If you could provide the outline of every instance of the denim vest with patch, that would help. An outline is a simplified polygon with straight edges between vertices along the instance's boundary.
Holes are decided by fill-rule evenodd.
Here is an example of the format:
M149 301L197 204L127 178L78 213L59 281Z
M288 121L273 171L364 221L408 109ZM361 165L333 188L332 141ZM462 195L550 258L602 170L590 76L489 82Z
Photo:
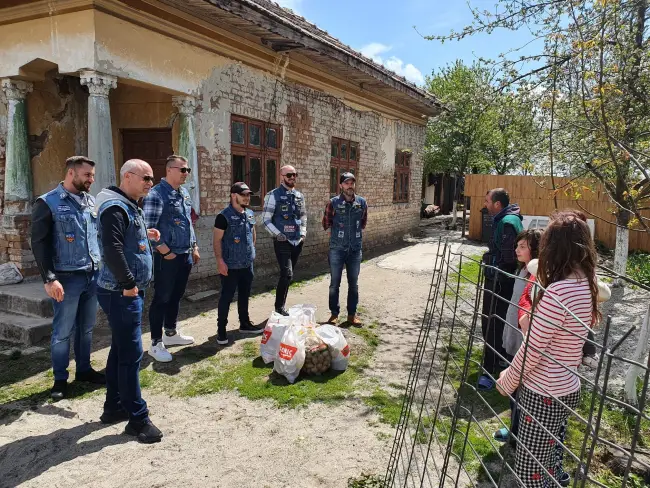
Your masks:
M367 206L365 199L357 195L351 203L347 201L340 195L330 200L334 213L330 238L330 249L337 250L352 250L354 251L362 249L362 238L363 230L361 226L363 214Z
M254 260L256 255L253 239L253 231L255 223L255 218L253 212L247 209L242 213L238 212L230 205L219 213L226 218L228 225L224 233L222 240L222 257L227 265L231 269L242 269L250 267Z
M192 202L188 191L182 186L176 191L165 180L154 187L150 193L156 192L160 197L163 203L163 209L158 224L158 229L161 234L161 242L166 243L172 252L176 254L182 254L190 252L192 247L196 241L195 233L193 227L191 219L191 206Z
M300 230L301 220L300 216L302 208L305 204L303 195L296 190L289 192L283 185L273 190L275 202L275 208L272 220L273 225L291 241L295 241L301 239Z
M98 268L100 260L100 252L97 235L97 214L95 210L95 200L93 196L87 195L88 207L82 207L78 202L60 183L56 188L40 197L49 206L53 220L53 242L54 252L53 259L55 271L62 272L88 271Z
M137 287L142 290L148 286L152 279L153 269L152 251L147 235L147 230L141 209L132 206L119 199L110 199L102 203L99 209L98 218L101 219L102 213L112 206L118 206L126 212L128 217L128 225L125 232L123 252L129 268L134 277ZM114 275L106 265L101 265L97 285L108 290L118 290L122 289ZM101 249L101 225L99 231L99 241Z

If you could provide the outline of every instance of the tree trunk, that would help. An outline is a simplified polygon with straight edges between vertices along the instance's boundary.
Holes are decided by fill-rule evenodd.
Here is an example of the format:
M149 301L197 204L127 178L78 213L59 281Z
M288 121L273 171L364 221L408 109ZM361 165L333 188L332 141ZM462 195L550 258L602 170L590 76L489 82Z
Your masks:
M650 317L650 304L643 320L636 349L631 359L636 362L643 364L645 362L644 359L648 353L648 349L650 345L650 327L649 323ZM625 377L625 385L624 389L626 402L631 405L636 407L638 403L636 384L638 376L642 373L643 368L635 365L630 365Z
M614 261L614 271L619 274L625 276L628 257L629 241L629 230L627 226L629 222L629 212L621 209L617 214L616 219L617 223L616 234L616 239ZM624 286L623 280L616 279L613 284L616 286Z

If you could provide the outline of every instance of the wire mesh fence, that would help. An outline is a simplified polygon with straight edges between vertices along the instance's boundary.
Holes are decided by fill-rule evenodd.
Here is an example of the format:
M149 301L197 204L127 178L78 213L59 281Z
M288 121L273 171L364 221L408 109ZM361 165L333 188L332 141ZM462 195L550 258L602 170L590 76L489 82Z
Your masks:
M441 239L435 260L430 289L385 479L386 487L514 487L518 486L631 487L650 486L650 408L647 402L650 371L650 358L643 358L649 338L650 288L600 267L599 275L605 279L620 279L637 291L633 295L635 310L647 308L645 314L615 316L607 315L594 328L596 335L586 335L593 325L580 319L577 308L570 309L554 294L548 293L537 283L530 284L532 288L554 302L570 320L552 326L568 345L585 342L585 357L579 367L534 340L543 321L535 307L529 312L532 332L523 336L518 321L506 320L507 307L521 310L517 297L512 297L513 283L519 282L519 291L532 281L482 264L479 259L453 252L451 245ZM531 373L542 361L563 377L581 382L578 392L556 394L559 380L531 382ZM499 378L499 371L507 368L517 376L518 390L504 392L489 386ZM500 336L504 330L521 334L519 353L513 357L503 350ZM486 279L486 269L494 276Z

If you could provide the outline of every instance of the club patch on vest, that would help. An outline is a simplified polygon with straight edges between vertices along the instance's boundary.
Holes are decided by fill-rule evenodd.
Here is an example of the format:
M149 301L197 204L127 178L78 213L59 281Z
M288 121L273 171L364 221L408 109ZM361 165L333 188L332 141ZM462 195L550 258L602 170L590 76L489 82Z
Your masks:
M296 228L296 226L294 225L285 225L284 228L284 233L291 233L295 232Z
M67 212L71 211L71 210L70 206L66 205L60 205L57 207L57 211L60 212Z
M66 233L65 236L66 241L70 243L71 243L75 241L75 237L74 233Z
M241 240L240 237L236 236L238 237L234 237L234 242L237 244L239 244Z
M282 205L281 207L281 211L284 212L288 212L288 205Z
M175 218L174 220L174 224L178 226L181 224L181 219L179 218Z
M338 233L338 237L341 238L345 237L344 236L344 231L339 231Z
M361 233L359 232L356 233L356 238L360 238L361 237Z
M139 245L138 246L140 251L145 251L147 247L147 242L145 241L139 241Z

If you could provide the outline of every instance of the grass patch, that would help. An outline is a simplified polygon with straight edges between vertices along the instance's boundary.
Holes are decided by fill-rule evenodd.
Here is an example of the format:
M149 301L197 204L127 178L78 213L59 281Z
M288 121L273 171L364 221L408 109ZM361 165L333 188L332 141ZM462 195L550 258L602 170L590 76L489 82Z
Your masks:
M376 388L372 395L364 399L364 403L378 413L380 418L380 421L389 425L395 427L399 421L404 399L404 395L395 396L391 395L381 388Z
M384 488L384 477L382 476L362 473L360 477L353 478L349 478L347 484L347 488Z
M650 254L641 252L634 252L629 255L627 263L627 275L631 278L645 285L650 286Z
M473 255L469 258L464 258L458 272L450 270L447 279L448 287L444 292L445 298L455 299L457 287L458 293L463 299L470 299L474 293L473 288L478 282L480 270L481 255ZM477 262L470 260L475 259Z

